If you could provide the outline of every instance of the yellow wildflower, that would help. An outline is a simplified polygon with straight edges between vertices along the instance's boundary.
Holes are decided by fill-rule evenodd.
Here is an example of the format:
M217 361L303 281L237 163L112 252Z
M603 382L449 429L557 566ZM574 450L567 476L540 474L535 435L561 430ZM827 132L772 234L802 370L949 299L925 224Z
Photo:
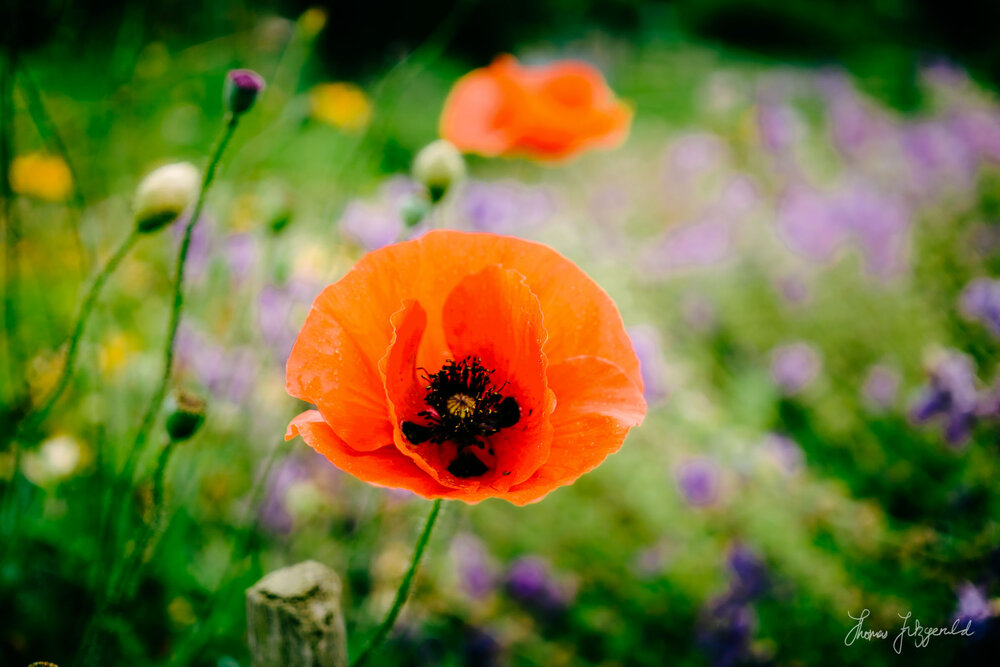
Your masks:
M312 116L316 119L342 129L349 130L359 130L365 127L369 121L372 113L371 104L364 92L356 85L344 82L318 84L310 91L310 103Z
M306 10L299 18L298 22L300 29L307 38L315 37L323 28L327 21L327 12L322 8L318 7L314 7Z
M114 374L137 352L139 347L133 336L123 332L116 332L103 341L99 348L99 364L101 372L107 376Z
M12 190L18 194L55 202L62 202L68 199L72 191L73 181L68 165L61 157L39 153L33 153L15 157L10 166L10 183Z

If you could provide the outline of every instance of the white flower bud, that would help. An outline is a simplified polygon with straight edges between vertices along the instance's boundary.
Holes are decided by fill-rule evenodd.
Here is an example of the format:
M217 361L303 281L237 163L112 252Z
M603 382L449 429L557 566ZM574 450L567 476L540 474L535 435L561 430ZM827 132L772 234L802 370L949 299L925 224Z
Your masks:
M139 230L146 233L154 232L177 219L186 208L194 203L199 191L201 175L195 166L187 162L181 162L163 166L148 174L138 186L134 202L134 210L136 223Z
M465 162L459 150L452 144L445 140L437 140L424 147L415 158L413 165L413 174L416 179L427 187L432 202L439 202L451 187L465 176Z

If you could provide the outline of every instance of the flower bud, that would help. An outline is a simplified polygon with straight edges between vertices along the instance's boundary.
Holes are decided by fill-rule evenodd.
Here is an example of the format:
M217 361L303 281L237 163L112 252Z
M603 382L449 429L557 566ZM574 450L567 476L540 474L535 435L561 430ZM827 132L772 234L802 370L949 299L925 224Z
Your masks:
M430 211L429 203L424 195L414 195L409 198L402 207L401 212L404 224L408 227L413 227L420 223L427 215Z
M198 431L205 419L205 403L200 397L184 391L179 391L170 397L168 405L169 413L166 423L166 429L171 440L177 442L184 441L190 438Z
M265 88L265 81L260 75L249 69L232 70L227 74L224 92L224 98L231 113L237 116L249 110L254 104L258 95Z
M140 232L147 233L155 232L178 218L187 207L193 204L197 196L200 184L200 172L192 163L182 162L167 165L159 168L147 175L138 186L134 202L135 221Z
M442 199L451 187L465 176L465 163L461 154L455 146L446 140L437 140L424 147L415 158L413 165L413 172L415 179L426 186L432 202L436 203Z

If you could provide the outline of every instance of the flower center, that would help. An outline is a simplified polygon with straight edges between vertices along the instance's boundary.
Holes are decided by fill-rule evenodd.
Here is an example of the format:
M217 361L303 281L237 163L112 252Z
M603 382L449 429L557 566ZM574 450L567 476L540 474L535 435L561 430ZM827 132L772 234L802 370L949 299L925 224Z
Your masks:
M447 408L448 412L462 419L467 418L473 415L475 411L476 403L475 399L465 394L458 393L447 400Z
M403 435L414 445L429 442L434 444L453 443L457 449L456 455L448 467L448 471L457 477L477 477L487 472L489 467L477 453L486 449L483 439L517 423L520 418L520 409L514 397L505 397L501 394L506 384L496 389L490 379L494 371L484 368L479 357L467 357L459 361L448 360L437 373L424 377L427 381L425 402L428 408L418 413L425 423L405 421L400 425Z

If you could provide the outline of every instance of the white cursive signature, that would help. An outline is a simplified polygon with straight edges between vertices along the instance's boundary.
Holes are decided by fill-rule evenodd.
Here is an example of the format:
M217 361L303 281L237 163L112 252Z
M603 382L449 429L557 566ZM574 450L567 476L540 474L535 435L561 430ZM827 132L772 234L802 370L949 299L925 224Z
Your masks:
M893 642L893 650L898 654L902 653L904 639L913 637L916 648L923 648L927 646L931 637L956 635L969 637L975 634L971 627L973 622L970 618L964 627L960 627L961 619L956 619L951 626L922 626L918 619L914 618L911 626L910 621L913 613L908 611L906 615L898 614L903 622L900 630ZM848 632L844 640L845 646L850 646L860 639L871 641L876 639L883 640L889 638L889 631L884 629L869 629L864 627L864 622L871 614L870 610L866 608L856 617L848 611L848 617L857 622Z

